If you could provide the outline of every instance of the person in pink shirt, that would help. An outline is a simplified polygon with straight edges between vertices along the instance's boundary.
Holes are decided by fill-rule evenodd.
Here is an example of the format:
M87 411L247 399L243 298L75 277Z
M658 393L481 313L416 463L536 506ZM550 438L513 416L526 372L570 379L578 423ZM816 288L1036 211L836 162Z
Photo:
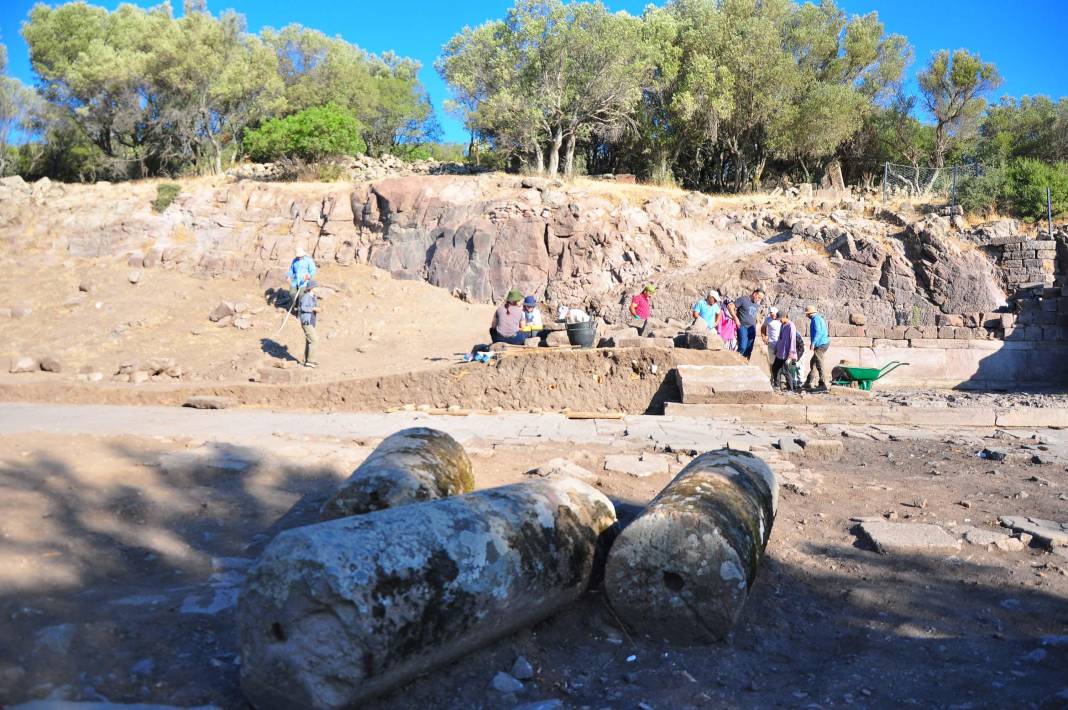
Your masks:
M633 296L629 308L629 312L632 318L630 325L640 328L651 315L651 298L657 289L652 285L646 285L641 292Z
M717 328L718 333L728 350L735 351L738 349L737 341L738 325L738 319L732 298L725 298L721 312L721 318Z

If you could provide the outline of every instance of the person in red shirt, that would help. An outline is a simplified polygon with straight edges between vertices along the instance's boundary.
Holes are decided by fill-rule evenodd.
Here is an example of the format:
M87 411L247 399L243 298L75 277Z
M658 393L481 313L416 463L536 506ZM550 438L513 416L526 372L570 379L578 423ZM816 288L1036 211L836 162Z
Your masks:
M656 290L654 286L650 285L646 285L641 292L633 296L629 308L629 312L632 318L631 325L635 327L641 327L650 316L651 312L651 298Z

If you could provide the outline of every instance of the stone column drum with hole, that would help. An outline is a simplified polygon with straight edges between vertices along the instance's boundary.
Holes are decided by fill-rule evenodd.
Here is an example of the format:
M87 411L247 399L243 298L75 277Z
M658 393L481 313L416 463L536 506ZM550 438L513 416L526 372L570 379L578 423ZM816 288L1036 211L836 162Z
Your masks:
M416 427L399 431L384 439L332 497L323 506L319 514L323 521L471 492L475 488L471 462L461 445L450 434L430 428Z
M691 461L633 522L621 532L608 553L604 586L608 602L621 621L635 631L679 643L703 643L723 639L735 623L755 578L772 527L777 503L777 482L771 469L759 458L750 453L727 449L704 453Z
M546 618L579 598L588 588L605 532L613 531L616 520L613 504L600 492L577 479L561 478L522 483L290 529L272 541L249 573L239 599L237 617L241 659L241 686L248 699L259 708L349 708L498 638Z

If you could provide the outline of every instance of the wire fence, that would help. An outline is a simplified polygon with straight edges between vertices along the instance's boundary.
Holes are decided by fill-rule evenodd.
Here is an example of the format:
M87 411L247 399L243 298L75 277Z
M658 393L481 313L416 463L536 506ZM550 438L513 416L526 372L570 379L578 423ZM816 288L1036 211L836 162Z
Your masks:
M945 166L940 168L921 166L892 164L884 163L883 196L884 202L894 198L921 198L946 197L954 206L957 202L957 189L963 181L982 176L983 166L977 163Z

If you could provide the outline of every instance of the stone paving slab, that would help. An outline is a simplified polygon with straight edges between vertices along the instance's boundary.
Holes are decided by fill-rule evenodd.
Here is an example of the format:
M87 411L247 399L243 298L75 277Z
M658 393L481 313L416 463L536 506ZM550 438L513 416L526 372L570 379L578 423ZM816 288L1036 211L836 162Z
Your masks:
M1068 547L1068 522L1059 522L1024 516L1003 516L998 519L1002 525L1015 531L1032 535L1036 541L1048 547Z
M610 455L606 457L604 467L606 471L624 473L637 478L644 478L648 476L667 473L669 470L670 462L667 456L652 454L643 455Z
M962 542L958 538L937 525L922 523L897 523L869 520L859 524L860 531L875 547L879 553L888 555L901 554L952 553L959 551Z

